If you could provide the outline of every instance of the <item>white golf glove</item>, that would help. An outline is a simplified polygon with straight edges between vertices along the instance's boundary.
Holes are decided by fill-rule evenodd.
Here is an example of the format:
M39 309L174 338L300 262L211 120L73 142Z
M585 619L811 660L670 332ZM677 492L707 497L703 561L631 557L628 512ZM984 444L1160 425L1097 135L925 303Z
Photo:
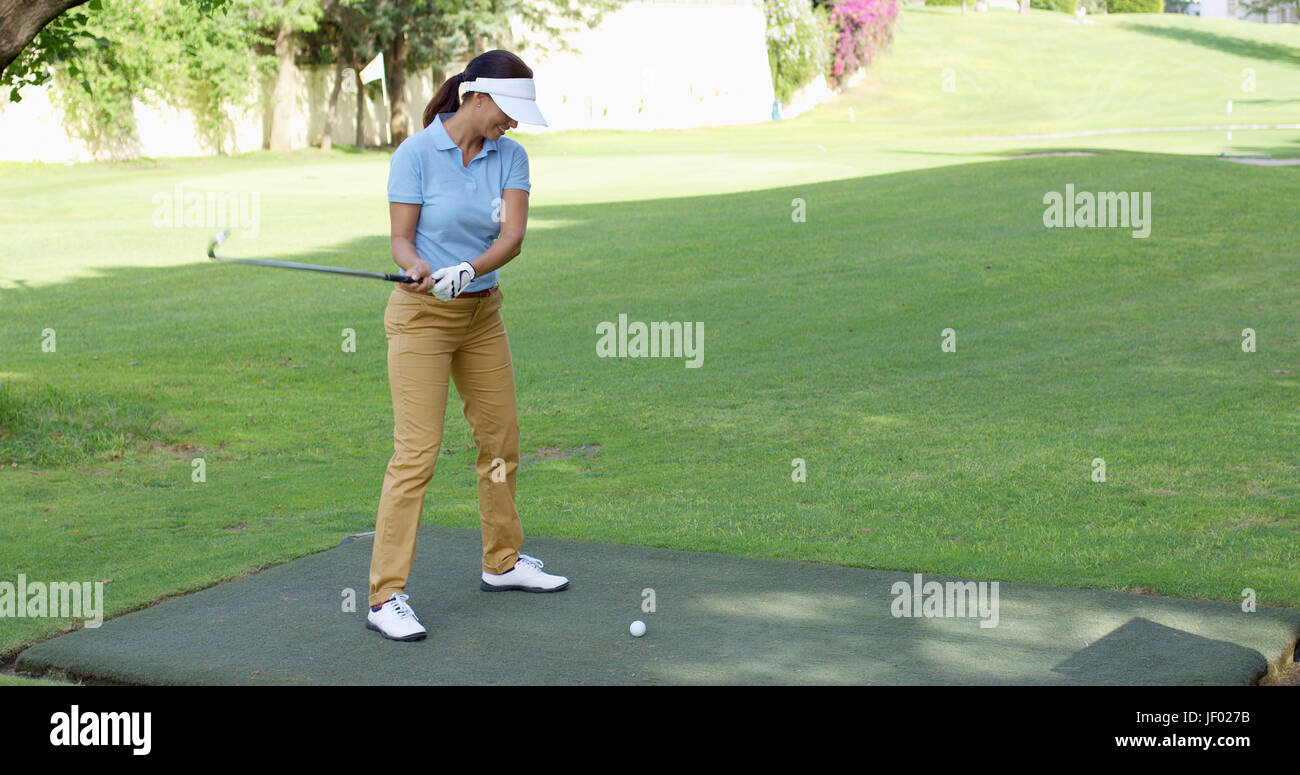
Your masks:
M432 292L439 300L448 301L458 296L476 277L476 272L470 263L464 261L455 267L443 268L434 272L432 276L434 283Z

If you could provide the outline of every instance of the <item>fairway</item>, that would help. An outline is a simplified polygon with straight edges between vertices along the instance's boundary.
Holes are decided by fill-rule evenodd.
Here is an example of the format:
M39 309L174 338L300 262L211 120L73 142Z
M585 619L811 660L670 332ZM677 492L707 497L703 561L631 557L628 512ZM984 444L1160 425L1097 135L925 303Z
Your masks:
M1298 129L1113 134L1051 140L973 140L1107 129L1297 123L1300 48L1284 29L1174 17L1109 17L1083 27L1053 13L959 15L959 8L905 10L894 46L854 89L803 116L775 124L676 131L516 134L532 158L533 194L524 253L501 272L523 433L518 505L527 535L1029 584L1239 602L1250 589L1261 606L1300 608L1297 550L1300 533L1300 346L1294 216L1300 169L1223 163L1219 153L1300 156ZM390 284L207 262L208 227L155 228L155 196L182 190L258 193L259 234L232 237L224 253L388 272L387 152L302 153L70 166L0 164L0 568L34 578L106 580L106 618L335 546L345 536L370 530L393 435L382 320ZM473 441L454 392L424 524L477 529ZM1044 228L1044 195L1070 186L1085 192L1151 192L1151 227L1145 239L1124 228ZM597 358L597 326L620 319L703 323L703 365L687 369L683 358ZM8 656L75 623L12 618L0 630L0 654ZM949 52L957 89L944 92L938 52ZM1253 69L1257 91L1241 94L1242 69ZM1050 149L1091 155L1008 158ZM57 351L41 351L47 328L57 332ZM1257 350L1243 352L1243 330L1254 330ZM192 481L195 458L203 460L207 481ZM806 481L791 480L796 458L806 467Z

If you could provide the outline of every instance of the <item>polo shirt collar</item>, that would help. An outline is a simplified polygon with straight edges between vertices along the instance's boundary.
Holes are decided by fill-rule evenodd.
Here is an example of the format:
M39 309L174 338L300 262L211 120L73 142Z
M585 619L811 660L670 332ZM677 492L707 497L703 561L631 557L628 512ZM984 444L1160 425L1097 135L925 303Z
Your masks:
M455 114L451 112L438 114L429 128L433 131L433 141L436 149L441 150L460 149L450 137L443 125L443 118ZM498 151L497 140L484 138L482 150L479 155L485 155L488 151Z

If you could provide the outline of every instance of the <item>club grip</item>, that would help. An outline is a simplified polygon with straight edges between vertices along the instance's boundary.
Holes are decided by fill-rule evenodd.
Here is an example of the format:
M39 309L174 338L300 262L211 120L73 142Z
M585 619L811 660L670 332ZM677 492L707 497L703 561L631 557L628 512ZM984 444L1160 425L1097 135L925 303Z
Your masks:
M384 278L389 281L411 284L415 284L419 282L411 277L403 275L391 274L385 274Z

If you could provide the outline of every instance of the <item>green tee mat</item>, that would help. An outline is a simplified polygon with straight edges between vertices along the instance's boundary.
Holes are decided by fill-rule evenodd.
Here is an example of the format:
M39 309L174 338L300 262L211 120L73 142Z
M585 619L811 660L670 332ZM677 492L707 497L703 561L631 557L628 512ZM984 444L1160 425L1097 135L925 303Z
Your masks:
M74 677L152 684L1251 684L1269 667L1286 663L1300 631L1300 611L1262 607L1248 614L1232 603L1000 583L997 626L980 627L981 617L896 617L907 594L893 592L895 582L915 583L909 573L537 537L528 537L524 551L545 561L546 570L570 577L570 589L553 594L479 591L479 531L425 525L407 592L430 637L411 643L389 641L364 626L371 539L363 539L105 621L30 647L18 657L16 668L27 673L58 669ZM627 627L638 618L648 625L644 637L632 638ZM355 611L344 611L346 589L356 591ZM923 582L955 580L926 574Z

